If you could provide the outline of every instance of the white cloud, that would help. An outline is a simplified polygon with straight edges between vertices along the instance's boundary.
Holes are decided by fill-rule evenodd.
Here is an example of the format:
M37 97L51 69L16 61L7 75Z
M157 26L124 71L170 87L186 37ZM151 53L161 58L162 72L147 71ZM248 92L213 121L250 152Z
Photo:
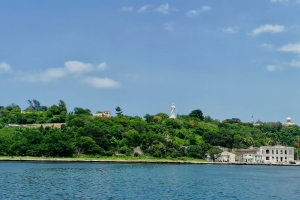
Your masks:
M89 72L94 70L94 68L93 64L80 62L78 61L67 61L69 62L65 62L65 67L69 72L74 73L84 73Z
M165 14L167 14L172 11L176 11L178 9L172 8L170 7L168 3L165 4L161 5L157 8L155 9L154 10L154 11Z
M239 27L227 27L229 28L222 29L224 33L226 33L233 34L237 32L238 28Z
M192 16L196 16L200 13L204 12L209 11L212 9L210 6L203 6L199 9L195 10L190 10L187 12L187 16L192 17Z
M252 33L254 35L258 35L265 32L277 33L285 31L285 27L281 25L275 25L265 24L267 25L263 25L253 30Z
M289 2L289 0L271 0L272 3L276 3L277 2L282 3Z
M42 72L30 73L20 73L22 77L18 78L23 81L36 82L49 82L59 78L62 78L68 75L73 74L82 75L80 74L90 73L90 72L103 70L107 68L107 66L106 62L101 63L97 65L96 65L89 63L85 63L77 61L68 61L64 63L64 67L58 68L49 68Z
M86 83L92 86L92 87L99 88L113 88L120 87L120 84L117 82L111 79L107 78L90 77L87 77L83 79L82 82Z
M147 9L151 7L151 5L144 5L146 6L142 6L138 11L138 13L141 13L147 11Z
M131 7L122 7L121 10L125 12L129 12L133 11L133 8Z
M107 63L105 62L103 62L99 64L96 68L98 70L103 70L107 68Z
M288 52L300 53L300 43L295 43L297 44L289 44L282 47L277 50L281 51Z
M261 47L266 49L271 50L273 49L273 45L272 44L264 43L261 45L260 44Z
M24 81L33 82L48 82L58 78L61 78L67 75L67 70L64 68L51 68L47 69L43 72L37 73L23 74L20 80Z
M300 69L300 61L298 60L294 60L290 62L289 65L293 67L299 67Z
M269 65L266 67L267 70L272 72L275 71L282 70L282 67L281 66Z
M164 24L164 28L169 31L173 31L174 29L175 23L171 22L168 22Z
M7 73L12 71L12 70L11 66L7 63L6 62L2 62L1 64L0 62L0 74L3 73Z
M274 45L272 45L267 43L263 43L261 46L261 47L270 48Z

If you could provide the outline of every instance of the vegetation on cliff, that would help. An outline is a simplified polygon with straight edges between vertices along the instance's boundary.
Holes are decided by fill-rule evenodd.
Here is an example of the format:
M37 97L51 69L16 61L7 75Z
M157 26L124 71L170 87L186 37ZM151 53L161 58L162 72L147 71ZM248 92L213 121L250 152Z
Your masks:
M25 156L70 157L83 155L102 156L110 156L117 154L139 156L133 153L133 149L138 146L142 149L146 156L161 158L171 158L188 157L200 159L204 159L207 152L213 156L221 151L215 146L220 146L230 148L246 148L250 146L262 146L279 144L296 147L296 154L298 156L300 140L300 129L298 125L288 126L284 126L280 123L264 123L259 126L254 126L250 123L244 123L236 118L228 119L221 122L208 116L204 116L200 109L193 110L189 115L179 115L177 119L170 119L168 115L164 113L159 113L155 115L146 114L143 118L136 116L127 116L121 113L122 109L117 109L118 115L114 117L93 117L90 110L78 107L68 113L65 101L59 101L58 105L53 105L50 107L42 106L37 100L28 101L29 105L23 112L18 105L12 104L5 107L0 105L0 156ZM35 128L21 127L9 127L9 124L42 124L45 123L63 123L60 128L39 126Z

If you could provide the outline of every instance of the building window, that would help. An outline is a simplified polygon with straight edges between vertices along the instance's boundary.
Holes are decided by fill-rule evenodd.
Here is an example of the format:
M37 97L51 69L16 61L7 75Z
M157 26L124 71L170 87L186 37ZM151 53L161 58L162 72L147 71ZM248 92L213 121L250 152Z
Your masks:
M266 153L267 154L269 154L269 150L267 148Z
M287 150L285 150L285 154L287 154Z
M283 158L281 156L280 159L281 163L283 160Z
M272 150L272 154L274 154L274 150Z
M269 160L269 157L266 157L266 160Z
M281 149L280 154L283 154L283 151Z
M278 150L276 150L276 154L278 154Z

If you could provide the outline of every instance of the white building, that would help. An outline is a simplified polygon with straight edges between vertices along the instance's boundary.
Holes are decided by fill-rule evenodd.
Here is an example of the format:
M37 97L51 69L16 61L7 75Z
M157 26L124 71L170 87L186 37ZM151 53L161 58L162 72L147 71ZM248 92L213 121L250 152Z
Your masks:
M286 121L287 122L282 122L282 125L286 126L295 125L297 124L293 123L292 122L292 121L290 117L288 117Z
M218 162L224 162L235 163L235 159L236 155L227 151L223 151L218 157L216 160Z
M256 152L257 153L247 153L242 155L242 162L253 163L271 163L269 164L276 163L287 163L294 162L294 147L276 146L263 146L259 148L258 148Z
M111 112L108 110L104 110L106 111L99 111L92 115L95 117L110 117L111 116Z

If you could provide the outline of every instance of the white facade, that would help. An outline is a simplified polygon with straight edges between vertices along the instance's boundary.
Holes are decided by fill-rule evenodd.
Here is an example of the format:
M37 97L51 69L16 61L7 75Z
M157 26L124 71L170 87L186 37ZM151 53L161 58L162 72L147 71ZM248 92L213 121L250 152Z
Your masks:
M171 108L171 114L169 118L176 119L176 116L175 111L176 107L175 107L174 103L172 103Z
M216 160L219 162L224 162L235 163L235 156L236 158L235 154L225 151L223 152L222 152Z
M93 116L98 117L110 117L111 116L111 112L108 110L104 110L106 111L98 111L97 113L93 114Z
M287 122L282 122L282 125L286 126L297 125L294 123L292 123L292 121L290 117L288 117L286 121Z
M294 161L294 147L276 146L263 146L259 148L256 153L248 154L243 154L242 156L242 160L243 162L254 163L289 163Z

